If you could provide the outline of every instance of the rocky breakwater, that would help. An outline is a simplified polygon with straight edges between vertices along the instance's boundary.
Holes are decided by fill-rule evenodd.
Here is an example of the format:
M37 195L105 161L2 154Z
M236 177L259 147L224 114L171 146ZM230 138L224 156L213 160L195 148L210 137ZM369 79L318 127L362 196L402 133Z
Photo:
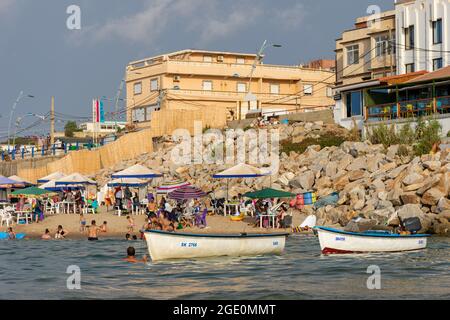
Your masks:
M397 214L402 218L419 217L423 227L421 233L450 234L450 149L432 155L412 156L412 150L405 150L404 146L392 146L386 150L382 145L373 145L368 142L354 142L346 141L338 146L322 147L318 145L308 145L302 153L289 150L280 152L280 170L275 176L253 179L230 179L229 184L229 195L234 196L241 193L270 186L295 193L316 191L321 198L335 192L339 193L338 203L315 210L309 205L300 210L304 214L316 214L319 225L334 226L345 226L354 216L361 215L377 224L394 226L399 224ZM95 177L101 186L108 181L111 174L134 164L140 163L164 174L167 179L179 178L187 181L218 197L226 197L226 181L213 179L212 175L230 167L223 165L209 165L205 164L177 165L172 161L172 150L176 144L168 137L161 137L154 152L123 163L98 173ZM300 123L279 126L281 140L291 143L301 143L308 139L319 139L325 135L344 137L350 137L350 133L338 126L315 123ZM208 143L204 143L204 153L209 152ZM153 187L161 183L161 179L153 181Z

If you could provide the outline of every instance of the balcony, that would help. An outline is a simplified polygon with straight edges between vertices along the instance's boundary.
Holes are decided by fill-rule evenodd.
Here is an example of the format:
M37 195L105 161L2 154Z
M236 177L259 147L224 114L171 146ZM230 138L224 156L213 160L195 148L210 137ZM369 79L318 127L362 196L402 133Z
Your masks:
M366 107L366 121L381 121L399 119L418 118L416 117L428 116L436 114L450 114L450 96L443 96L441 97L413 100L398 102L400 103L391 103L375 105Z

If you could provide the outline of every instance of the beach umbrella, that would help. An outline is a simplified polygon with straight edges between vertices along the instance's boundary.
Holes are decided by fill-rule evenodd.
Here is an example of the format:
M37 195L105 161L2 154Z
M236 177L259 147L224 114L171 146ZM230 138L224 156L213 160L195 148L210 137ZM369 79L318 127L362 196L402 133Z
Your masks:
M205 197L208 195L203 191L193 186L186 186L188 187L183 187L169 193L168 197L171 199L176 200L187 200L201 198Z
M0 176L0 188L3 189L8 189L13 187L17 185L18 184L17 181L13 180L3 176Z
M82 185L66 185L62 186L62 185L57 186L55 180L51 180L39 186L40 189L42 189L50 191L62 191L69 188L72 189L81 189L85 187Z
M62 178L66 175L60 172L55 172L53 173L48 175L37 180L37 183L46 183L53 180L57 180Z
M56 195L55 193L35 187L30 187L23 189L14 191L8 196L11 198L33 198L50 197Z
M254 192L249 192L243 195L245 197L253 199L262 199L283 198L291 198L296 196L295 194L279 190L271 189L272 188L269 188L261 190Z
M185 187L190 186L190 183L186 182L182 182L181 180L177 180L175 181L167 182L157 188L157 194L167 194L181 188Z
M73 173L73 174L63 177L55 181L55 185L57 186L61 186L61 185L65 186L72 185L94 185L97 183L96 182L78 173Z
M14 176L7 177L10 179L16 181L18 185L23 185L25 187L32 186L36 185L16 175L12 175Z
M148 185L148 181L140 179L134 178L120 178L122 179L117 179L113 180L107 184L109 188L110 187L117 187L119 186L126 187L126 186L135 188L140 187L142 187Z
M151 170L144 166L138 164L133 166L132 166L122 171L116 173L112 175L112 179L129 178L146 179L150 179L160 177L164 176L163 175L159 173L157 173Z
M220 173L213 175L213 178L218 179L226 179L247 178L256 178L265 176L270 175L270 173L258 168L242 163L241 163ZM227 180L227 199L228 201L229 184L229 180Z

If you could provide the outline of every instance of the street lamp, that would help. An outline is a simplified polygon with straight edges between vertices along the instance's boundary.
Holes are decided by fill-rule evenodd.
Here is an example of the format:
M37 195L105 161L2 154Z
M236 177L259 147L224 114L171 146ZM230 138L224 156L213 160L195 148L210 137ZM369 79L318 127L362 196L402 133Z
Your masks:
M265 40L262 45L256 56L254 63L253 63L249 81L248 86L247 94L244 100L248 102L252 101L256 101L256 97L251 93L251 84L253 79L254 71L256 70L257 64L262 62L264 58L264 52L268 47L280 48L283 46L279 44L269 44L267 40Z
M18 117L16 120L16 125L13 138L13 145L15 148L15 143L17 131L18 127L19 129L20 124L25 118L30 117L36 117L44 121L46 118L46 116L42 115L40 115L32 113L27 113L26 115Z
M126 80L126 74L125 76L121 81L116 95L115 102L115 126L117 129L117 124L118 106L119 100L123 90ZM135 71L130 71L126 70L129 71L125 73L130 74L142 75L142 73Z
M14 104L13 105L11 110L9 123L8 128L8 153L10 149L10 135L12 120L14 112L18 104L23 97L34 98L36 98L32 95L27 95L25 96L23 91L20 91L20 92Z

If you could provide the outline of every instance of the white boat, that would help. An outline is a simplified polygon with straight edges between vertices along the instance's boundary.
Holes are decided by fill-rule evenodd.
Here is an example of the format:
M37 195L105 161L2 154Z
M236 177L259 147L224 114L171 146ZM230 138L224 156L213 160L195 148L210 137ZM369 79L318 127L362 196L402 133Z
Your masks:
M149 231L144 234L152 261L156 261L174 259L185 259L228 256L253 256L271 254L281 254L284 250L287 233L269 234L251 234L229 235L201 234L171 233L162 231Z
M384 231L368 231L360 233L350 232L324 227L315 227L314 229L317 231L321 248L323 254L365 253L376 252L399 252L425 249L427 245L427 239L430 235L419 234L405 235L394 234Z

